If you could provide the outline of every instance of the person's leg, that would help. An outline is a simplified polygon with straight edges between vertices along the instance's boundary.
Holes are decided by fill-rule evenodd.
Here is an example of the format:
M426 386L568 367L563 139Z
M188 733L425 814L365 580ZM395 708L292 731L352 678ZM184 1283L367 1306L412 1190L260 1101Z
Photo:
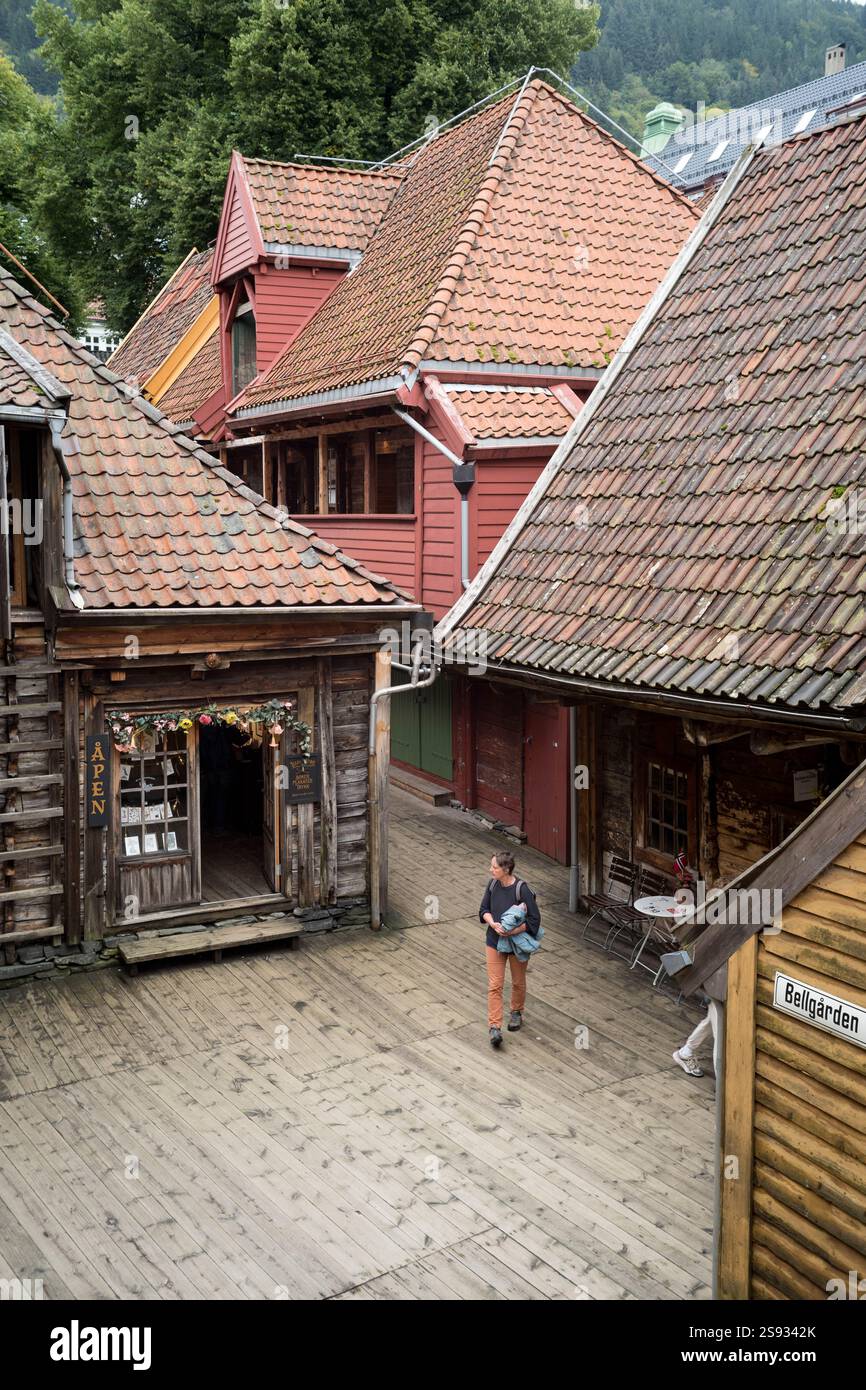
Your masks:
M708 1007L708 1019L711 1026L713 1038L713 1064L715 1077L719 1077L721 1064L720 1053L720 1043L721 1045L719 1007L716 1001L710 999Z
M488 1026L501 1029L503 1014L503 989L507 955L494 948L486 946L488 985Z
M682 1055L688 1058L692 1056L700 1049L712 1030L712 1019L708 1013L696 1026L679 1050Z
M511 975L511 993L510 1008L512 1012L518 1012L522 1015L525 1006L526 992L526 978L529 960L519 961L512 951L509 956Z

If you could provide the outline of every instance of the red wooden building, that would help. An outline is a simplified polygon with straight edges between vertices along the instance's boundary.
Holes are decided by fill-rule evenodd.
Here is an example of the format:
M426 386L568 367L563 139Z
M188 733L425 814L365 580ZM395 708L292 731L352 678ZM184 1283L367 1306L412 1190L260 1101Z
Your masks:
M392 163L361 171L232 159L211 269L218 301L224 420L215 433L224 463L272 502L407 591L440 619L485 561L699 217L694 208L551 85L537 80L436 132ZM429 692L394 702L392 758L466 805L525 830L531 843L563 861L567 855L564 729L561 715L492 681L470 681L446 669Z

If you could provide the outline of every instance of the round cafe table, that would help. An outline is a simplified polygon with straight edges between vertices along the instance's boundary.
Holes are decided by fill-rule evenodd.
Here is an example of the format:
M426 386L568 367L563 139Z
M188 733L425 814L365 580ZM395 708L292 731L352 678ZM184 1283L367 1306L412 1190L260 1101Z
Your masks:
M633 905L636 911L653 920L662 920L673 926L690 916L694 909L693 904L679 903L673 895L656 895L637 899ZM631 961L631 970L640 964L641 968L649 970L655 977L653 982L655 986L664 968L644 964L641 958L644 950L649 942L653 929L651 921L643 938L634 952Z
M690 905L678 902L674 896L664 895L655 895L635 900L633 906L639 912L649 917L666 919L672 921L677 921L689 915L693 909Z

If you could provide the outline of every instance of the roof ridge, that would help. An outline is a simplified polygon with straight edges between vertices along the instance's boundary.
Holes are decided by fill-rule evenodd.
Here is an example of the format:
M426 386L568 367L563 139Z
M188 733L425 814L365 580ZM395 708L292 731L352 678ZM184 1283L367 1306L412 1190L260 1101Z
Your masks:
M678 201L689 208L693 212L697 212L694 201L666 179L612 133L586 112L582 110L577 103L548 83L538 79L542 86L563 104L567 106L595 131L611 143L634 164L651 176L656 183L675 196Z
M155 405L145 399L131 385L92 354L76 339L63 330L54 318L46 313L46 320L72 350L102 381L111 386L152 423L164 429L176 443L234 491L254 505L261 514L276 522L281 530L289 534L297 534L322 553L337 556L343 564L361 576L402 594L390 580L366 570L361 561L343 553L301 523L297 522L284 510L275 508L188 436ZM0 265L0 276L21 303L38 309L44 313L44 308Z
M522 86L515 98L510 95L497 105L508 103L508 114L475 199L464 220L448 261L445 266L418 326L415 336L404 353L402 367L410 372L418 367L442 320L470 253L476 242L504 173L543 85L540 79L533 79ZM454 129L463 130L469 122L463 122ZM478 112L479 116L494 108L487 107Z
M245 155L238 150L241 160L246 164L258 164L326 175L335 173L356 175L363 177L371 176L393 178L396 166L389 166L388 168L376 167L357 169L337 164L327 167L314 164L306 164L291 160L284 160ZM405 170L396 175L400 180L405 176Z

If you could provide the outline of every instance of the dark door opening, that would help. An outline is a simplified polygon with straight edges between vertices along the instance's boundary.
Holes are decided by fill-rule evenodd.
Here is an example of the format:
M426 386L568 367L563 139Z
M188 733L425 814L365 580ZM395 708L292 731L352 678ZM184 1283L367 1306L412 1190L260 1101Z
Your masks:
M274 891L264 873L263 805L263 762L261 741L246 731L220 724L206 725L199 724L199 752L202 900L209 902L264 896Z

